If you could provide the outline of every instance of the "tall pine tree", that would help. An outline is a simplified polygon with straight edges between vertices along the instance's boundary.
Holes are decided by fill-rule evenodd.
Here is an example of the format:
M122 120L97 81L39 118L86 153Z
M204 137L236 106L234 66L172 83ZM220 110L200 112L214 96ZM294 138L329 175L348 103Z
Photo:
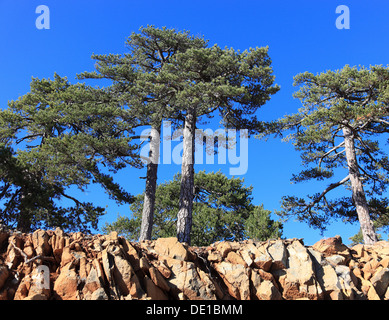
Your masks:
M377 241L377 236L371 221L384 211L376 209L383 207L380 203L388 203L382 196L389 183L389 172L388 157L379 143L383 134L389 132L389 67L371 66L370 68L345 66L342 70L324 72L316 75L306 72L295 76L295 85L301 87L294 97L300 99L303 106L298 113L286 116L269 125L269 132L281 133L286 130L294 130L286 139L292 141L297 151L301 151L303 164L308 167L292 178L295 182L330 179L342 169L346 173L343 178L330 184L321 192L308 196L308 200L292 196L284 197L281 214L285 216L295 215L299 220L308 221L310 225L324 230L327 223L333 218L341 218L347 221L359 221L365 244L372 244ZM343 186L351 191L351 197L332 199L328 197L331 191Z

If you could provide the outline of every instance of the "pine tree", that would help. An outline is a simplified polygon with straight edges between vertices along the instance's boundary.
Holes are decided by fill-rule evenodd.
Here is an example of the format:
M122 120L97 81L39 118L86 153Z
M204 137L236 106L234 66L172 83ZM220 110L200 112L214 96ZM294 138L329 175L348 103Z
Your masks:
M194 151L195 131L197 123L202 116L213 117L215 112L218 112L221 118L221 123L229 128L240 129L247 129L250 134L260 129L260 124L255 115L256 110L268 101L271 95L276 93L279 89L278 85L273 85L274 79L272 72L271 61L268 55L268 48L256 48L241 52L226 48L222 49L216 45L211 47L196 49L189 49L183 53L177 53L161 73L168 80L167 85L176 92L178 104L186 107L185 114L183 141L183 150L181 176L180 205L177 222L177 236L180 242L190 243L194 179Z
M386 200L381 197L385 191L389 182L389 172L388 157L380 145L379 140L370 140L374 137L380 137L389 130L389 67L371 66L370 69L346 66L341 70L324 72L316 75L306 72L295 76L295 86L301 86L295 97L301 100L303 106L297 114L289 115L268 125L269 132L278 132L293 129L294 133L288 135L287 140L292 140L296 149L302 152L303 165L311 167L302 171L293 177L294 183L314 179L319 181L332 178L342 167L346 174L344 178L330 184L323 191L310 196L308 200L292 196L284 197L281 215L287 216L294 215L300 220L308 221L311 225L323 230L330 219L339 217L347 221L359 220L365 244L372 244L378 240L373 225L374 213L379 215L382 210L372 210L381 206L376 204ZM328 198L329 192L343 185L351 191L351 197L332 199Z
M161 74L164 68L178 52L184 52L190 48L202 48L206 46L206 42L203 38L193 36L187 31L180 32L173 29L164 28L160 29L153 26L141 27L139 33L133 33L126 42L129 52L122 55L95 55L91 57L97 61L97 72L85 72L78 77L83 78L105 78L113 81L112 87L113 100L117 99L121 101L122 105L127 107L133 116L140 119L140 125L151 125L150 138L150 148L147 169L141 232L139 240L150 239L152 230L159 155L161 126L164 119L170 119L177 127L182 119L182 112L183 106L176 103L176 91L166 84L169 80L169 75Z
M68 192L72 186L84 191L91 182L99 183L111 197L119 202L130 203L133 197L116 184L110 174L102 171L104 165L110 172L116 172L127 165L139 166L140 162L136 146L131 143L132 138L122 132L128 133L130 121L124 111L116 106L115 102L108 100L109 94L103 90L95 89L81 84L71 85L67 79L55 74L53 79L32 79L30 92L15 101L11 101L8 108L0 112L0 129L1 161L0 176L2 184L0 198L6 203L0 218L9 225L14 225L22 231L27 232L42 225L49 227L59 226L67 229L88 231L90 226L97 228L98 217L104 213L104 208L94 206L92 203L80 201ZM61 207L58 202L64 199L70 200L74 205L69 207ZM119 117L127 121L118 121Z

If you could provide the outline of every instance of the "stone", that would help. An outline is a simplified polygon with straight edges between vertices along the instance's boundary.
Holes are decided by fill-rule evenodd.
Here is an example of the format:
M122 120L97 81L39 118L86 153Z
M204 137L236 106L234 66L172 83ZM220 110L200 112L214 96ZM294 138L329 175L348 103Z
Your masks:
M313 245L313 249L320 252L324 254L325 257L336 254L342 255L346 257L350 255L350 251L348 247L342 243L342 239L338 234L337 236L325 239L322 239L317 242Z
M0 265L0 290L1 290L5 283L8 278L9 274L8 268L6 266L2 265Z
M59 262L60 262L62 257L62 253L65 246L65 235L63 230L57 227L52 237L50 238L51 242L52 249L54 257L58 263Z
M153 281L155 285L167 292L171 289L170 288L166 280L159 271L159 270L152 266L149 268L149 272L151 280Z
M55 298L59 300L79 300L80 296L78 291L78 287L79 281L73 262L69 262L68 264L61 268L61 271L57 279L55 280L53 290Z
M333 266L341 265L345 265L346 263L346 258L344 256L336 254L329 256L326 257L326 261L327 261Z
M47 256L50 255L51 251L51 247L49 243L49 236L46 231L39 229L32 233L32 241L34 249L37 255Z
M168 297L164 291L160 288L146 275L144 278L144 283L147 295L149 297L153 300L168 300Z
M271 266L273 270L284 269L288 267L288 252L282 240L277 240L268 247L268 252L272 260L272 266Z
M104 289L104 285L101 266L97 260L94 260L91 269L89 273L82 291L84 296L85 300L108 300L108 296Z
M377 271L370 280L371 283L376 291L377 294L382 298L385 294L389 285L389 269L387 268L382 268L381 270L377 270Z
M129 262L130 262L135 272L137 272L140 268L139 262L140 258L137 251L133 245L130 242L123 238L121 238L120 241L121 244L128 257Z
M207 281L203 281L199 274L198 274L196 266L193 262L177 260L178 259L170 259L166 261L172 272L171 277L167 281L173 295L178 299L180 296L189 300L216 300L215 292L215 288L209 287L213 284L208 282L208 287L207 285Z
M248 267L248 266L244 259L238 254L234 251L230 251L227 256L225 260L233 264L238 264L242 265L246 267Z
M48 300L46 295L42 294L37 293L39 294L30 295L27 297L22 300Z
M145 293L142 288L140 284L139 280L132 267L128 260L125 259L124 253L119 246L109 246L109 252L113 257L114 261L114 265L112 269L114 281L119 290L121 295L124 296L131 295L131 297L141 299Z
M267 273L262 270L252 270L250 279L253 287L252 291L256 298L260 300L281 300L282 296L276 284L272 275L265 277L263 275Z
M261 255L256 257L252 264L255 267L263 270L268 271L271 269L272 265L273 262L271 257L269 255L265 254L261 254Z
M315 276L314 265L308 250L299 240L296 240L287 246L288 254L288 262L289 268L286 269L286 274L283 280L284 284L283 289L283 297L288 300L307 297L310 299L318 299L322 297L323 293L319 283Z
M228 289L229 294L233 297L238 300L250 300L250 282L248 273L243 265L235 264L223 261L222 263L215 264L214 268L219 274L223 280Z
M370 259L365 265L362 270L364 275L364 279L367 280L368 280L372 277L376 270L380 265L379 261L376 259Z
M254 254L243 249L240 249L238 252L240 256L241 256L244 261L246 265L247 266L251 266L253 263L253 259L255 259L255 258Z
M232 248L230 242L225 241L221 241L223 242L218 243L216 247L216 251L224 258L226 258L228 254L228 253L232 251Z
M174 259L183 260L187 260L188 254L187 250L182 243L179 242L177 238L173 237L169 238L159 238L156 240L154 250L160 255L165 255L170 257Z
M223 259L223 257L219 251L213 251L208 254L207 259L210 262L221 262Z

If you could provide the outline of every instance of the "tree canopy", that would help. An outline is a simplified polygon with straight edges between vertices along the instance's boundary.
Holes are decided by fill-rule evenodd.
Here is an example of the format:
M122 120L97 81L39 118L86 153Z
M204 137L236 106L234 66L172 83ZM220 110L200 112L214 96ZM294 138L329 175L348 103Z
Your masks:
M5 205L0 212L0 218L5 223L16 226L23 231L29 231L43 225L47 227L60 226L66 229L86 231L97 227L98 217L104 213L105 209L73 197L70 189L75 188L84 191L90 183L99 183L111 197L119 202L130 203L133 197L124 191L114 180L110 172L114 173L127 165L140 166L137 146L131 143L132 138L124 134L129 132L128 125L131 120L135 124L137 119L131 118L108 97L108 93L103 90L86 86L82 84L71 85L67 79L55 74L53 79L32 79L30 92L15 101L11 101L7 109L0 111L0 136L2 164L0 175L2 185L0 196ZM58 200L66 200L74 204L68 207L63 207Z

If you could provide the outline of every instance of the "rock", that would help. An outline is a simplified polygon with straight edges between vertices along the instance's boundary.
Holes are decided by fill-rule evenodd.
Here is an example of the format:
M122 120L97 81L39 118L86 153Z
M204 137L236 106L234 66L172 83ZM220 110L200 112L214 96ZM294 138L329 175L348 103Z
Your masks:
M256 257L252 264L254 266L257 268L267 271L269 271L272 266L272 259L269 255L265 254L261 254L261 255Z
M283 297L286 299L294 299L307 297L310 299L317 299L321 298L323 292L316 278L314 269L313 262L308 251L299 240L294 240L287 248L289 257L288 262L289 267L286 271L285 279L283 279L284 285Z
M331 238L325 239L320 240L313 245L313 249L320 252L324 254L325 257L336 254L341 255L347 257L350 255L350 251L347 246L345 246L342 242L342 238L338 235L336 236Z
M367 280L369 280L373 275L376 271L376 270L380 265L379 261L373 258L374 259L372 259L366 263L362 270L364 275L364 279Z
M233 264L237 264L244 265L246 267L248 267L247 263L245 261L240 255L233 251L231 251L227 254L226 261L227 261Z
M90 271L85 283L83 290L82 290L85 300L108 300L108 296L104 289L104 283L101 266L98 260L94 260Z
M341 265L345 265L346 263L346 258L344 256L336 254L329 256L326 257L326 261L327 261L333 266Z
M155 285L167 292L171 289L170 288L166 280L159 271L159 270L152 266L149 268L149 272L151 280L153 281Z
M289 258L288 263L289 267L287 270L287 275L289 282L295 283L306 284L311 283L315 273L314 274L313 263L307 250L299 241L295 241L287 247L287 248L289 254Z
M281 300L282 296L278 289L274 280L270 273L270 277L264 278L261 274L262 270L252 270L251 275L251 280L253 287L252 291L256 298L260 300Z
M173 295L177 298L184 297L190 300L216 300L215 292L215 288L211 286L214 284L207 281L207 279L202 280L200 276L197 272L197 268L193 262L183 261L171 258L166 260L165 263L168 265L172 272L171 277L167 281Z
M58 263L59 261L60 263L61 259L62 253L65 246L65 236L64 231L57 227L52 237L50 238L51 242L52 249L54 257Z
M49 244L49 236L46 231L39 229L32 234L32 241L34 249L37 255L47 256L51 253L51 248Z
M229 294L233 297L238 300L250 300L250 286L249 275L246 269L243 265L229 263L224 261L214 265L215 270L217 271L223 280L228 289Z
M384 296L388 288L389 284L389 269L387 268L382 268L376 272L370 280L371 284L372 284L376 292L380 297Z
M78 291L78 287L79 281L73 262L69 262L68 264L61 268L61 272L55 282L53 290L56 299L61 300L79 300L80 296Z
M232 251L232 247L230 243L231 242L223 241L219 243L218 243L216 247L216 251L224 258L226 258L228 254L228 253Z
M221 262L223 259L223 257L219 251L213 251L209 253L207 259L210 262Z
M165 255L171 257L171 258L185 261L187 259L188 255L187 249L183 246L183 244L179 242L177 238L173 237L169 238L160 238L156 240L154 250L160 255Z
M337 273L339 283L342 290L342 293L345 299L350 299L351 301L354 297L354 293L353 290L355 287L351 277L351 275L349 267L344 265L338 265L335 267L336 275Z
M119 289L121 296L131 295L132 298L142 298L145 293L142 288L140 284L139 280L132 267L129 261L125 259L125 255L120 246L111 246L107 248L109 252L113 257L114 266L109 268L112 270L114 282Z
M168 296L162 290L146 275L144 278L144 283L146 290L147 296L151 298L153 300L168 300Z
M7 228L4 225L0 224L0 249L2 249L3 245L5 245L9 236L9 232Z
M46 295L42 294L37 293L39 294L30 295L27 297L22 300L48 300Z
M9 274L8 268L5 266L0 265L0 290L1 290L5 283L8 278Z
M139 261L140 259L137 251L133 245L128 241L125 239L124 238L120 239L120 241L121 244L128 257L128 259L132 266L135 272L137 272L140 268Z
M268 251L272 260L272 269L275 270L284 269L288 267L288 252L282 240L277 240L268 247Z

